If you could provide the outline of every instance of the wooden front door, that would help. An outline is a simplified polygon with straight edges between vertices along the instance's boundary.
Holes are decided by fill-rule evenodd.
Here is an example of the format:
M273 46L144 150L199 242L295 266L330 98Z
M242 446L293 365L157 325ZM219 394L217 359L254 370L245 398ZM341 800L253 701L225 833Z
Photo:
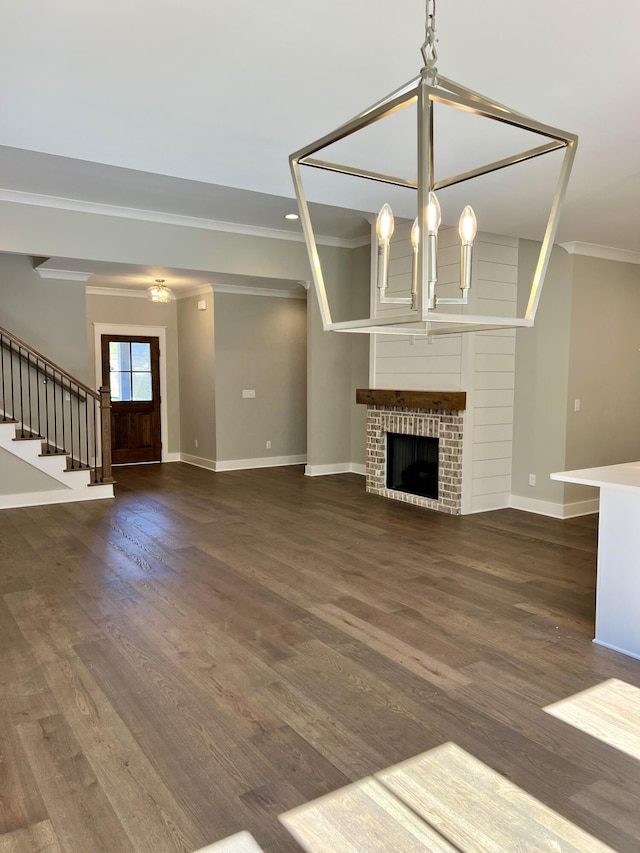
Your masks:
M102 372L103 384L111 388L112 412L111 418L112 432L112 455L114 464L125 464L161 461L160 383L159 378L159 341L157 337L143 337L102 335Z

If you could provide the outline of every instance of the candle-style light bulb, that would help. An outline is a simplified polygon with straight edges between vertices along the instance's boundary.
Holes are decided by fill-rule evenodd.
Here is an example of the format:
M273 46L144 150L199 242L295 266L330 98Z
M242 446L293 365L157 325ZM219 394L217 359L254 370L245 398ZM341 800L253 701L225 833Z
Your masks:
M411 243L413 251L412 278L411 305L412 310L417 310L418 304L418 254L420 238L420 233L419 218L416 216L411 231Z
M394 217L391 208L386 202L379 212L376 223L376 232L378 240L378 267L377 284L380 294L381 299L383 298L388 284L389 262L389 242L394 230Z
M376 230L378 238L380 242L388 241L394 233L394 218L392 210L388 203L385 203L378 214L376 225Z
M472 258L472 246L477 233L477 222L475 214L473 210L470 206L466 206L463 211L459 223L459 234L461 241L461 270L460 287L463 293L463 297L466 301L466 296L471 286Z
M441 208L437 197L434 192L429 192L427 208L427 233L430 235L437 235L441 222Z
M477 220L472 207L467 205L464 209L460 218L459 225L459 235L463 245L472 246L477 232Z
M414 253L418 250L420 235L419 219L416 217L413 224L411 231L411 242Z
M427 257L428 283L427 304L429 309L434 309L436 304L435 295L435 286L437 279L437 236L441 221L441 210L438 198L434 192L429 191L426 212L426 218L427 238L425 242L425 246Z

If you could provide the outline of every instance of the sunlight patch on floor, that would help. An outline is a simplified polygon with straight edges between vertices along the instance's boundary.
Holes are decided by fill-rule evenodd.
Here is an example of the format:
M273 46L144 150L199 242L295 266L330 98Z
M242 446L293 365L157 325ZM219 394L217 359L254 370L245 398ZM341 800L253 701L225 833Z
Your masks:
M546 712L599 740L635 758L640 760L640 689L616 679L611 679L544 708Z
M509 853L517 851L572 851L576 853L598 853L612 849L567 820L455 744L446 743L425 753L284 814L280 819L307 851L333 853L337 849L346 853L366 850L370 853L389 851L460 851L464 853Z

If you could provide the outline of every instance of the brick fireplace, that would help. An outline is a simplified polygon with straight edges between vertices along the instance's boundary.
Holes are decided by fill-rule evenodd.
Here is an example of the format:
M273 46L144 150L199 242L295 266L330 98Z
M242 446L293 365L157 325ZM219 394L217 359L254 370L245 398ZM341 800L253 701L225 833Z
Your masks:
M461 514L462 484L462 459L464 412L466 405L466 392L435 392L397 391L378 389L357 389L356 402L367 406L366 471L366 492L455 515ZM438 459L438 479L439 487L437 500L388 488L386 484L387 433L432 437L439 440Z

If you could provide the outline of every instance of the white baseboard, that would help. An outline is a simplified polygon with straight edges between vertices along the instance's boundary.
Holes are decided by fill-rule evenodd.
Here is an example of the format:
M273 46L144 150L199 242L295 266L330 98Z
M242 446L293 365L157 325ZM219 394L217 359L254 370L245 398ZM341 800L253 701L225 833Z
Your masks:
M593 499L576 502L568 504L562 504L534 499L512 494L510 504L512 508L559 519L567 519L597 513L599 510L599 499Z
M628 656L636 659L640 660L640 655L635 652L630 651L609 643L594 638L592 641L595 644L600 646Z
M216 464L215 460L199 457L184 453L180 453L180 461L190 465L214 471L216 470Z
M91 486L82 492L68 489L61 490L55 489L42 492L0 495L0 509L16 508L59 504L64 503L114 498L113 486L109 485Z
M181 457L181 453L177 452L169 452L162 456L164 457L160 460L164 463L169 463L178 462L182 461Z
M353 473L361 475L366 475L366 466L362 464L346 462L347 463L336 463L320 465L306 465L305 470L305 476L313 477L347 473Z
M472 496L469 509L464 508L464 501L463 504L462 514L471 514L501 509L509 507L511 497L509 493L498 493Z
M218 472L250 469L270 467L277 467L306 464L307 455L299 455L272 457L219 461L193 456L189 454L180 453L180 461L199 467Z
M216 462L216 466L215 470L219 472L226 471L271 467L277 467L306 464L307 458L306 453L303 455L299 455L232 460L220 461Z

